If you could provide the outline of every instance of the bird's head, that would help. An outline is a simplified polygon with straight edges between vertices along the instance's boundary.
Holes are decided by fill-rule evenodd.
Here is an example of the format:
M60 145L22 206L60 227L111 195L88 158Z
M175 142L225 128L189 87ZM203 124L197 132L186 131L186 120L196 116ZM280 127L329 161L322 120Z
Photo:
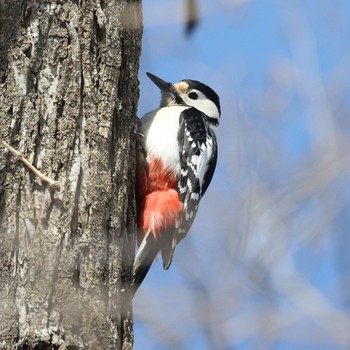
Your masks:
M218 124L221 112L219 98L215 91L208 86L198 81L186 79L175 83L170 83L165 81L150 73L146 74L161 91L162 94L161 107L177 105L194 107L209 117L215 119L215 123Z

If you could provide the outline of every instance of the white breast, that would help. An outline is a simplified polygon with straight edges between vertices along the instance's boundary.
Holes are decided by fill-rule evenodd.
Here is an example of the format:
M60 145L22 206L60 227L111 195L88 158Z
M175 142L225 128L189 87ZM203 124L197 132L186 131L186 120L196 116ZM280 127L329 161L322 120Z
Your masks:
M179 174L181 169L180 167L179 150L177 137L179 126L179 118L182 111L189 107L183 106L171 106L169 107L164 107L146 114L142 119L142 124L141 131L145 137L145 146L147 154L147 158L154 157L161 159L166 168L171 169L175 174Z

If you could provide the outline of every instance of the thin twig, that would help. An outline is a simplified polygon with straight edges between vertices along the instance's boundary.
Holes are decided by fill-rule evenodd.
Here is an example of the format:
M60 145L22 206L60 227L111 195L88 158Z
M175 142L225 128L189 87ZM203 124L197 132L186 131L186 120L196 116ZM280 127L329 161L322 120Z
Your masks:
M1 140L2 145L6 148L16 157L30 169L41 181L49 183L52 188L56 191L60 191L60 184L59 182L52 179L42 173L31 164L23 155L8 144L5 141Z

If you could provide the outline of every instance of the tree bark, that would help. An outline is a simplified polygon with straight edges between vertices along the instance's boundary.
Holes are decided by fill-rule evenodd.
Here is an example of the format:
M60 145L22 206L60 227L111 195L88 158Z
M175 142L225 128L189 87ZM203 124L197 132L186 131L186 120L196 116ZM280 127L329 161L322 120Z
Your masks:
M0 0L0 134L2 139L21 152L33 165L52 178L60 182L62 191L58 192L45 183L41 183L27 168L0 145L0 349L131 349L133 340L131 298L128 292L135 242L134 170L136 112L138 93L138 70L142 30L141 1L102 1Z

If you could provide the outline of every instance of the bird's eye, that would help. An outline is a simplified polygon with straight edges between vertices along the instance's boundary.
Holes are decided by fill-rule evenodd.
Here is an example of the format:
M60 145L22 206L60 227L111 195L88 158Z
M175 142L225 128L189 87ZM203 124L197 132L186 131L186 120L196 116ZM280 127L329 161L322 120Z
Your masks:
M194 100L198 99L198 94L194 92L190 92L188 95L188 97Z

